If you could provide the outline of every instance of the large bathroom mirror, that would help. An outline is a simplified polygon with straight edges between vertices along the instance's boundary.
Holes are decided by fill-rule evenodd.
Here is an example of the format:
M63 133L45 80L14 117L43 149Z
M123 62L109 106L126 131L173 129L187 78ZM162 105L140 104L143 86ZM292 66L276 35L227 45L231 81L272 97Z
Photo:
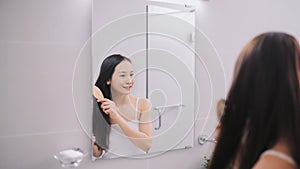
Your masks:
M136 14L120 18L100 27L95 26L99 20L101 13L97 11L97 7L94 3L93 15L92 58L93 92L95 97L93 97L92 138L92 149L93 159L109 159L123 157L137 158L156 155L170 150L192 148L194 143L195 100L195 60L195 14L193 8L183 5L169 5L157 3L146 6L144 13ZM125 108L113 103L118 102L112 98L117 98L116 91L110 101L97 99L97 86L93 86L97 83L101 66L112 55L121 55L126 57L131 60L124 59L116 64L113 72L121 78L121 76L128 78L120 84L128 93L124 94L130 96L129 102L132 108ZM138 112L131 117L121 115L123 119L128 125L121 125L112 118L108 110L102 105L109 105L111 110L115 106L117 110ZM105 82L110 90L115 87L113 79L114 75L109 71L101 73L107 73L110 77ZM136 124L129 124L132 120ZM134 136L141 138L137 140Z

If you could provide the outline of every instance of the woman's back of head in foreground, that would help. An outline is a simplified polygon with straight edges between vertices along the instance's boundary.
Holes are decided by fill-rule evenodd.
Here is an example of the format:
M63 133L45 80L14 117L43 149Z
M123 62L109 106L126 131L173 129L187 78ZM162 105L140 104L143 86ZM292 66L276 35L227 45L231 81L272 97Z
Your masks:
M300 162L300 70L300 54L299 43L293 36L279 32L269 32L260 35L251 40L243 49L236 63L234 77L231 87L226 100L225 113L222 119L222 126L218 144L215 149L210 169L221 169L230 167L232 165L241 169L251 169L264 151L273 147L278 141L283 139L287 145L291 156L299 166Z

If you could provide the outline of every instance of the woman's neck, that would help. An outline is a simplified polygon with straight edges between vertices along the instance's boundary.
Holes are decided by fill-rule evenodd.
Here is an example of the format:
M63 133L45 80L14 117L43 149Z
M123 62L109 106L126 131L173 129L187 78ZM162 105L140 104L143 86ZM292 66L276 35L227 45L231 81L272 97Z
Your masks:
M130 103L130 96L128 95L123 95L113 94L112 92L112 99L115 103L118 107L119 106Z
M291 155L291 153L288 147L288 142L284 139L279 139L276 143L271 149L282 152L283 153L289 155Z

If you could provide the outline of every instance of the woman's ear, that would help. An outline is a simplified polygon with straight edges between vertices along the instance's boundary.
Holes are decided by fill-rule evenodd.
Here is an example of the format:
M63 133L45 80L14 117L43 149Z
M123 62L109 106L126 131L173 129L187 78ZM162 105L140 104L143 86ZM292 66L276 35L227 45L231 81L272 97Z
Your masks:
M110 85L111 84L110 80L105 83L108 85Z

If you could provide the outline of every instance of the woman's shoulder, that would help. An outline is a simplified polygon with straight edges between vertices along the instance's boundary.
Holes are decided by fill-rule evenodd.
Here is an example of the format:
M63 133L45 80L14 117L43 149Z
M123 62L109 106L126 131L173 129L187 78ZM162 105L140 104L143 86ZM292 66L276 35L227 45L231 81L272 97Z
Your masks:
M151 101L149 99L145 98L135 98L138 99L138 106L139 112L142 112L140 113L147 111L148 111L152 109Z
M281 168L288 169L297 169L297 167L294 163L289 160L286 160L290 158L282 158L285 157L290 157L282 153L277 151L269 150L262 154L260 158L257 162L253 168L254 169L283 169Z

